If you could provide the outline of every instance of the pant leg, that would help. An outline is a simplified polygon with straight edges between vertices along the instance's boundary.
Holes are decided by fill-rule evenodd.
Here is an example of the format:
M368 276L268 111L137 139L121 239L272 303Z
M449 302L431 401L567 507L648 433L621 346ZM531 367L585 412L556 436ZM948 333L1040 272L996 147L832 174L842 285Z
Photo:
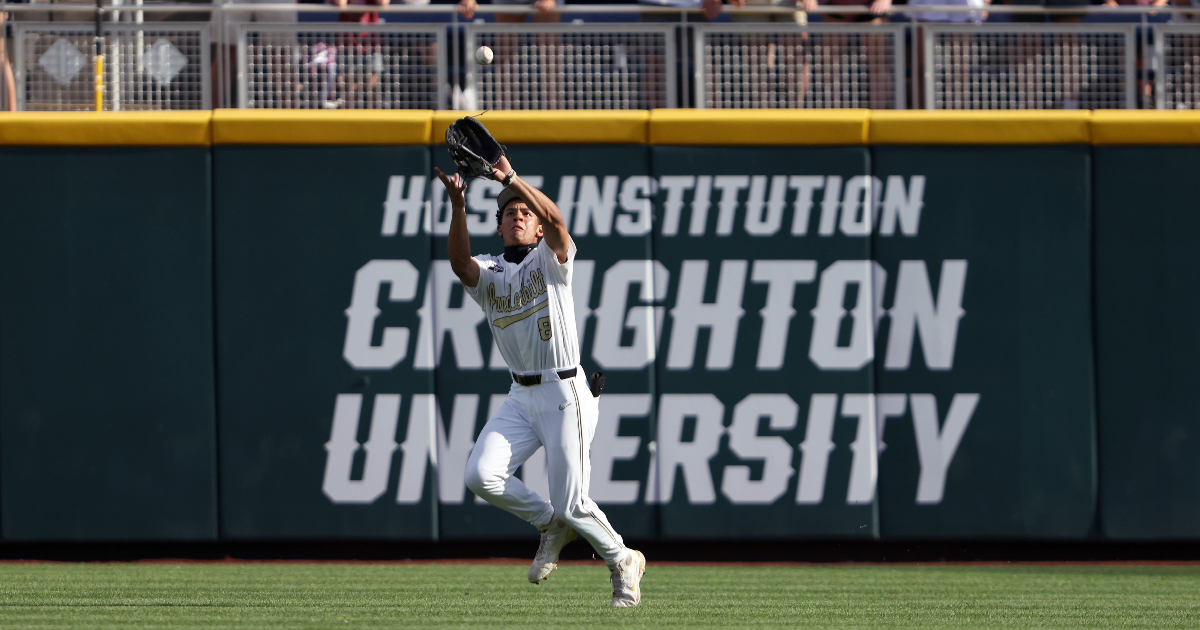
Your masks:
M550 502L528 488L514 473L542 444L537 435L514 400L511 394L496 415L485 424L468 459L465 477L466 485L475 493L491 504L507 511L539 528L549 524L555 512Z
M545 383L536 387L536 403L526 410L546 449L550 499L557 515L591 543L595 550L610 564L618 560L625 550L622 538L617 534L605 515L588 496L587 491L590 481L590 444L594 434L598 417L598 401L592 396L584 378L577 376L566 381Z

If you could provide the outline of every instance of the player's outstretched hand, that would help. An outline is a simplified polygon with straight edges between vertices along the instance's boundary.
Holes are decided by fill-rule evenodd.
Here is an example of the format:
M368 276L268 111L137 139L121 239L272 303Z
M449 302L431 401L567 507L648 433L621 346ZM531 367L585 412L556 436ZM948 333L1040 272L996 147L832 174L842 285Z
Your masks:
M501 155L492 172L488 178L498 181L502 181L513 168L507 156Z
M454 173L453 177L449 177L436 166L435 171L445 187L448 193L453 208L461 208L465 207L464 193L467 187L466 182L458 172Z

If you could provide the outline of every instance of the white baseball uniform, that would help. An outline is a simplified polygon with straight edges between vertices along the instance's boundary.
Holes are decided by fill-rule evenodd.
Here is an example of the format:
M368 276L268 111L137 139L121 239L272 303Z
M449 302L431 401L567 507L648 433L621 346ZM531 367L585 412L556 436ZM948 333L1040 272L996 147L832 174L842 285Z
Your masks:
M624 552L623 541L587 493L590 482L590 447L598 417L598 400L591 395L583 369L579 367L580 355L571 288L575 243L569 242L567 262L559 264L556 254L543 239L520 263L514 264L499 256L481 255L474 258L481 270L477 287L466 289L484 311L500 351L510 369L520 376L541 375L541 383L526 386L513 382L507 400L483 428L469 458L466 473L467 487L491 504L511 512L540 529L549 524L555 514L586 539L609 564L617 561ZM540 446L545 446L550 496L548 501L528 488L514 473ZM559 373L575 369L575 374L564 379Z

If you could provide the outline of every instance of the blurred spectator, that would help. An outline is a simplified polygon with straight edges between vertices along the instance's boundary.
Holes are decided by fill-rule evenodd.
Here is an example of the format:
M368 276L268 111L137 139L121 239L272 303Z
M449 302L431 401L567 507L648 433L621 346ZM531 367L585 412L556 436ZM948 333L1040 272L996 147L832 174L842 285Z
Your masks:
M799 4L804 10L790 13L752 14L732 13L730 19L734 22L794 22L805 26L808 22L806 12L815 10L818 4L817 0L743 0L739 3L735 0L730 1L735 6L758 6L795 7Z
M794 22L801 26L808 25L807 12L817 8L817 0L742 0L731 0L731 4L738 7L753 6L796 7L799 1L805 10L788 13L746 13L734 12L730 14L730 21L744 23L787 23ZM771 69L776 68L778 45L767 36L747 34L746 39L750 46L766 49L765 66ZM801 62L800 81L797 90L801 102L805 98L811 78L811 62L806 59ZM807 32L801 32L800 39L806 42L809 38Z
M942 82L946 100L953 103L961 103L969 100L968 91L972 69L969 64L959 63L950 65ZM908 12L910 19L917 23L956 23L981 22L987 18L987 12L982 10L961 12L939 11ZM971 49L973 34L968 32L943 33L943 49L955 54ZM944 5L965 6L981 9L990 4L990 0L907 0L907 6L931 6ZM916 46L914 51L915 67L922 68L925 61L924 46ZM919 27L914 30L914 37L919 38L924 29ZM920 81L919 77L914 77L914 81Z
M16 88L11 65L8 54L8 45L9 37L7 36L8 26L7 20L8 14L0 11L0 99L0 109L7 111L16 111Z
M879 23L888 21L887 13L892 4L892 0L829 0L823 4L838 6L860 6L869 7L870 13L840 14L827 13L822 15L823 21L836 22Z
M1137 77L1139 97L1145 106L1152 106L1153 100L1153 83L1149 79L1142 47L1138 46L1137 51ZM1164 7L1168 5L1168 0L1104 0L1104 5L1112 7L1124 5L1131 6ZM1147 15L1154 16L1158 13L1150 11ZM1183 5L1190 7L1190 3ZM1179 14L1171 17L1178 17Z
M552 23L561 21L561 15L558 10L559 4L554 0L492 0L493 4L502 5L532 5L536 10L532 21L540 23ZM478 5L477 0L460 0L458 4L458 12L466 19L473 19ZM526 21L526 15L518 13L495 13L495 21L499 23L522 23Z
M1168 0L1104 0L1104 6L1118 6L1123 5L1163 7L1169 5ZM1182 6L1190 6L1189 0L1184 0L1185 4ZM1156 15L1152 11L1149 15Z
M1200 22L1200 13L1184 12L1172 14L1172 21L1177 22L1191 23ZM1191 7L1200 9L1200 0L1174 0L1171 4L1177 7Z
M869 93L867 106L873 109L886 109L894 107L895 95L891 68L887 62L888 34L875 32L867 32L860 35L856 44L849 34L831 33L825 38L835 59L847 59L850 55L865 56L869 82ZM893 0L829 0L823 4L838 6L861 6L870 8L868 13L841 14L831 13L822 14L823 20L830 22L883 23L889 20L888 13ZM823 75L821 83L825 85L837 84L838 67L823 66L817 70Z
M319 98L324 108L338 108L346 105L343 98L333 98L330 91L335 79L340 91L353 103L364 101L368 108L379 108L380 100L379 86L380 77L385 68L381 36L377 33L352 33L339 38L339 45L335 48L322 41L313 46L310 52L309 69L320 75L323 69L323 80ZM368 77L365 84L360 84L359 80L353 77L349 80L338 72L339 54L351 56L348 66L364 68ZM347 12L339 14L339 21L366 24L373 24L381 22L379 14L376 10L358 13ZM347 5L387 7L391 0L329 0L330 4L344 9ZM356 56L368 63L355 63Z
M375 23L380 23L379 13L375 11L369 11L358 13L343 13L339 15L339 22ZM382 6L386 7L390 4L390 0L329 0L330 3L340 8L344 8L348 5L360 6L371 5Z
M942 11L928 12L914 12L910 14L912 20L917 22L948 23L981 22L987 18L987 12L982 11L956 12ZM930 6L943 5L966 6L982 9L989 4L991 0L908 0L907 6Z
M689 13L687 18L688 22L707 22L717 17L721 12L722 4L721 0L638 0L638 3L652 6L667 7L682 10L688 10L703 9L703 16ZM680 22L681 18L679 13L642 13L639 19L644 22ZM743 6L744 0L730 0L734 6Z
M1089 0L1007 0L1007 4L1014 6L1037 6L1048 8L1081 7L1090 4ZM1011 15L1011 22L1045 22L1047 14L1039 13L1016 13ZM1058 13L1049 15L1051 22L1079 22L1085 14L1081 13Z

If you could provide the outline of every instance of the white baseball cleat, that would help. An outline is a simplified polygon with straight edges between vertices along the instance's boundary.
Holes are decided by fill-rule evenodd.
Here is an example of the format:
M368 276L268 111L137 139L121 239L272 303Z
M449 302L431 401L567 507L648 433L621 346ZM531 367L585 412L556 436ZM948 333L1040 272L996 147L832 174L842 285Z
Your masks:
M614 607L634 607L639 605L641 599L640 580L646 569L646 560L640 551L629 549L621 561L609 567L610 569L613 587L613 598L610 605Z
M556 568L561 550L570 542L576 538L576 532L564 522L555 517L547 527L541 531L540 545L527 577L531 583L537 584L548 577L551 572Z

